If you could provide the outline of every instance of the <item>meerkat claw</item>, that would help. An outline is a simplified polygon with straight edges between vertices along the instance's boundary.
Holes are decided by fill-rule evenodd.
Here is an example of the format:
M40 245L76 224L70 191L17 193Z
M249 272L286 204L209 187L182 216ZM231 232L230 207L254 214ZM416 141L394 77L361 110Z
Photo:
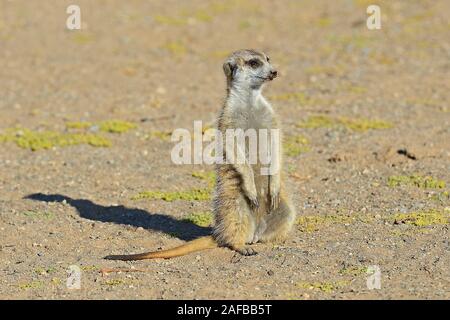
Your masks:
M271 209L274 210L278 208L280 200L279 194L275 195L272 195L271 198Z
M259 202L257 198L253 199L250 199L251 205L254 209L258 209L259 207Z
M257 255L257 251L250 247L246 247L248 246L239 249L236 249L236 251L240 254L244 256L250 256Z

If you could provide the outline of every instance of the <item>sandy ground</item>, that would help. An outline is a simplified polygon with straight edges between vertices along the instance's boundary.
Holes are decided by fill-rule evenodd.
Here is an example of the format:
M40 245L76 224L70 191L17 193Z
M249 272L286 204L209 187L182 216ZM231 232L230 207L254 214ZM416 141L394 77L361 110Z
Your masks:
M0 135L17 126L16 138L24 134L22 130L68 132L67 121L87 121L95 123L113 119L132 122L138 127L122 134L98 133L98 126L88 129L109 138L111 147L96 147L86 144L33 151L20 147L16 140L0 142L0 299L182 299L368 299L450 299L449 209L450 160L449 1L379 1L382 12L382 30L368 30L365 25L367 1L199 1L77 0L82 10L83 31L69 31L65 28L66 8L73 0L12 1L0 0ZM285 156L285 171L299 219L289 240L281 245L255 245L259 255L240 258L224 247L170 260L123 262L102 260L105 255L168 248L209 232L209 228L182 221L191 214L210 211L211 201L131 199L141 191L173 192L207 187L207 182L191 174L213 170L208 166L174 165L169 157L173 144L164 134L178 128L193 129L193 120L214 121L226 92L221 62L228 53L238 48L254 48L266 51L282 75L264 91L283 121L285 135L302 140L302 153ZM72 264L82 269L81 290L66 289L67 270ZM366 283L371 265L380 269L381 289L370 290ZM101 274L103 268L124 268L130 272Z

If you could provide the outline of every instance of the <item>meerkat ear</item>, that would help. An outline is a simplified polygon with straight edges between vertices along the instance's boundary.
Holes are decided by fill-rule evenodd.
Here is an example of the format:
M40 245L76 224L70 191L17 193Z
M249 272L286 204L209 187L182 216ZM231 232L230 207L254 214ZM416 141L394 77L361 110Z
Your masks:
M234 70L235 70L236 66L236 65L229 61L228 61L223 64L223 69L225 74L227 78L232 78Z

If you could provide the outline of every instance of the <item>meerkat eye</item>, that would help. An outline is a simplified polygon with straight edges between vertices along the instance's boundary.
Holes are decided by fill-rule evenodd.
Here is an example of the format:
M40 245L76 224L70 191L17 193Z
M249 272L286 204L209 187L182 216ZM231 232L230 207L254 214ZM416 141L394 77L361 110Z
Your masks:
M270 59L267 55L266 58L267 62L270 62Z
M261 64L261 62L257 59L252 59L248 61L248 65L253 68L258 68Z

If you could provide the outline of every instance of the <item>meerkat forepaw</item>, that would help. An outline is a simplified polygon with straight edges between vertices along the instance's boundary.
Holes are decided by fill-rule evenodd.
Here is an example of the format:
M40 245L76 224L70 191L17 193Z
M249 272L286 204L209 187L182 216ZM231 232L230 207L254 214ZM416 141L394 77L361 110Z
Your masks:
M280 202L280 198L279 194L280 193L271 195L270 200L271 200L271 204L270 206L272 210L274 210L278 208Z
M280 201L280 178L277 174L276 176L272 176L270 182L270 208L273 210L278 208Z
M250 186L244 186L244 190L245 194L250 202L251 205L254 209L259 207L258 195L257 194L256 187L254 184Z
M256 196L255 198L251 199L249 198L251 206L254 209L258 209L259 207L259 202Z
M245 191L247 197L250 203L250 204L253 209L257 209L259 206L259 202L256 190L256 189L254 186L253 191L251 191L247 189Z

